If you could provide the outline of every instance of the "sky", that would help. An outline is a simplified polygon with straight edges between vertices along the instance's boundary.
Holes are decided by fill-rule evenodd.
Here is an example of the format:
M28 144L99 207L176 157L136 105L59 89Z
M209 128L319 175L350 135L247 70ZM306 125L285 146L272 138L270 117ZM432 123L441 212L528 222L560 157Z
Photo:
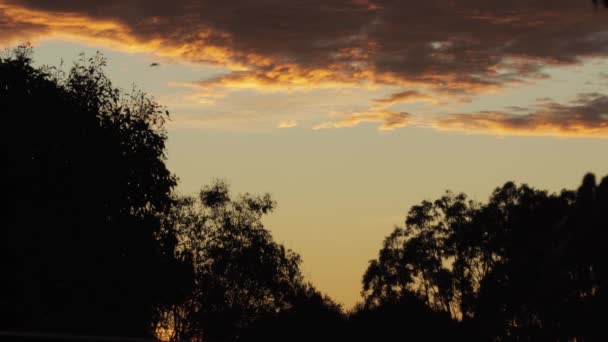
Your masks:
M271 193L279 208L264 220L276 240L302 255L304 274L314 285L348 308L360 301L361 279L369 261L375 258L385 236L402 223L410 206L440 196L445 190L462 191L475 199L484 201L494 188L510 180L553 191L576 187L586 172L608 175L608 10L594 9L591 1L555 0L428 0L424 1L360 0L253 1L149 0L0 0L0 46L8 48L27 41L35 46L35 63L69 67L81 52L92 57L98 50L108 58L107 73L116 86L129 90L135 85L166 106L172 115L168 127L168 167L181 179L177 191L192 195L215 178L228 180L234 192Z

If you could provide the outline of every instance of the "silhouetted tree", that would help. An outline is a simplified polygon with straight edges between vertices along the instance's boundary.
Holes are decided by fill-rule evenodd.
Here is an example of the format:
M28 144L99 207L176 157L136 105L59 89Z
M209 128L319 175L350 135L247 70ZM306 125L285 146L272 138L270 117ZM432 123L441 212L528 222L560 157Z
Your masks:
M193 264L195 283L193 292L187 299L168 313L169 320L177 320L183 331L175 331L174 338L197 337L209 341L234 341L257 319L276 315L293 307L294 301L299 299L304 285L299 267L300 259L298 255L273 241L271 234L261 223L262 216L272 211L275 206L269 195L257 196L246 194L232 199L225 183L218 181L202 190L197 198L183 197L178 199L165 223L168 228L174 230L178 239L177 255Z
M304 285L299 287L291 297L287 307L277 313L270 313L257 319L245 330L241 340L255 342L255 341L282 342L326 341L331 342L351 339L347 338L349 332L346 318L339 305L334 302L328 297L321 294L310 285Z
M464 330L457 321L452 320L448 313L430 308L423 299L411 293L403 293L397 297L383 299L370 303L359 304L348 316L348 330L346 336L348 341L437 341L470 341Z
M160 233L160 217L171 205L171 191L177 180L165 167L165 147L166 133L163 126L168 114L155 102L141 92L126 93L114 87L104 73L105 59L99 55L86 59L83 55L67 74L54 68L32 66L31 47L23 46L0 57L0 105L4 130L0 136L3 149L2 202L1 210L3 222L0 231L0 267L2 274L0 285L0 329L43 332L82 333L93 335L151 336L159 308L180 298L179 278L187 285L187 276L179 276L184 269L174 257L175 239Z
M608 339L608 319L605 313L608 303L607 297L608 287L608 252L606 248L608 244L608 176L603 178L598 186L593 174L587 174L576 193L576 197L567 217L559 226L559 239L551 255L558 267L554 267L555 274L550 282L561 286L552 285L551 290L554 295L554 307L559 310L559 320L564 336L575 337L579 340L588 341L600 341Z
M486 254L492 253L494 261L480 282L474 309L474 317L478 324L480 334L484 339L497 338L501 340L555 340L559 334L555 318L551 316L551 303L555 298L550 293L551 284L547 281L553 272L551 252L557 240L557 226L564 218L572 202L572 192L564 191L558 195L536 190L524 185L518 187L510 182L495 190L487 204L482 206L475 216L471 226L478 227L481 234L489 237L488 242L483 248Z
M482 204L467 200L465 195L448 193L434 202L424 201L411 209L407 217L405 228L397 228L385 241L377 260L371 261L363 280L363 294L368 307L385 303L397 303L403 298L417 298L434 312L443 313L458 321L482 341L508 341L603 340L608 336L604 311L606 300L606 250L608 222L608 178L604 178L598 187L592 174L587 176L578 192L564 190L559 194L551 194L531 188L526 185L518 186L510 182L495 190L487 203Z
M363 285L363 295L368 305L398 299L411 294L421 299L429 308L446 313L455 319L462 313L468 314L468 310L463 310L462 299L470 296L476 277L480 277L484 271L483 260L467 255L468 260L455 260L458 251L456 247L459 242L455 238L456 231L464 233L465 227L470 221L477 204L468 200L464 194L455 195L449 192L434 202L424 201L419 205L412 207L407 217L405 228L396 228L394 232L386 238L378 259L372 261L364 276Z

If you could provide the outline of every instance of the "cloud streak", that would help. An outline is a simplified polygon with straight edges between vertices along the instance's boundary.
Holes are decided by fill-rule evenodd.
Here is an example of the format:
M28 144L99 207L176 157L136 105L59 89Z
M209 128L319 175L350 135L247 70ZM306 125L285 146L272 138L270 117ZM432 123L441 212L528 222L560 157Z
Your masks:
M453 131L478 134L513 135L519 135L542 136L546 135L561 136L608 137L608 96L594 93L580 95L578 99L568 104L561 104L553 102L544 102L538 105L538 108L527 114L519 114L511 112L485 112L466 114L456 114L439 116L431 122L431 126L438 130Z
M350 114L339 120L326 122L317 125L313 127L314 130L348 128L356 126L362 123L379 122L382 124L377 129L381 131L389 131L404 127L411 123L411 115L407 113L397 112L382 110L372 110L374 111L361 112L357 112Z
M297 121L293 120L285 120L280 122L279 123L277 127L278 128L293 128L297 126L298 125Z
M382 131L389 131L408 126L430 127L440 131L449 131L470 134L541 136L559 136L608 138L608 96L596 93L580 94L577 99L567 104L561 104L545 99L540 99L532 108L513 107L511 111L487 111L472 113L449 114L426 116L421 116L382 109L371 109L370 111L356 112L349 114L334 114L343 117L338 120L330 121L313 126L313 130L344 128L354 127L363 123L381 123L378 129Z
M385 105L389 105L403 103L424 101L431 102L437 102L433 97L414 90L406 90L406 91L395 93L385 98L378 99L373 102Z

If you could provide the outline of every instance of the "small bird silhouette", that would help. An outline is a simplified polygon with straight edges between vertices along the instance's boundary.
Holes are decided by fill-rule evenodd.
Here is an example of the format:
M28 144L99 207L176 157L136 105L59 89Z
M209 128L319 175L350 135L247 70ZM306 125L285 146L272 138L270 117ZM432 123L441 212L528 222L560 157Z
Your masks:
M159 67L160 65L159 63L155 62L152 63L148 66L153 67Z

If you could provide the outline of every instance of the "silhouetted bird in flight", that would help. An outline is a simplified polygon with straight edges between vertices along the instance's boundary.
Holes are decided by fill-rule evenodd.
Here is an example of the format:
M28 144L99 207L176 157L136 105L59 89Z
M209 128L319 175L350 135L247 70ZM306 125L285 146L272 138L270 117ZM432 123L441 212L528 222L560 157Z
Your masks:
M151 62L150 67L156 67L160 66L160 64L156 62L152 63Z

